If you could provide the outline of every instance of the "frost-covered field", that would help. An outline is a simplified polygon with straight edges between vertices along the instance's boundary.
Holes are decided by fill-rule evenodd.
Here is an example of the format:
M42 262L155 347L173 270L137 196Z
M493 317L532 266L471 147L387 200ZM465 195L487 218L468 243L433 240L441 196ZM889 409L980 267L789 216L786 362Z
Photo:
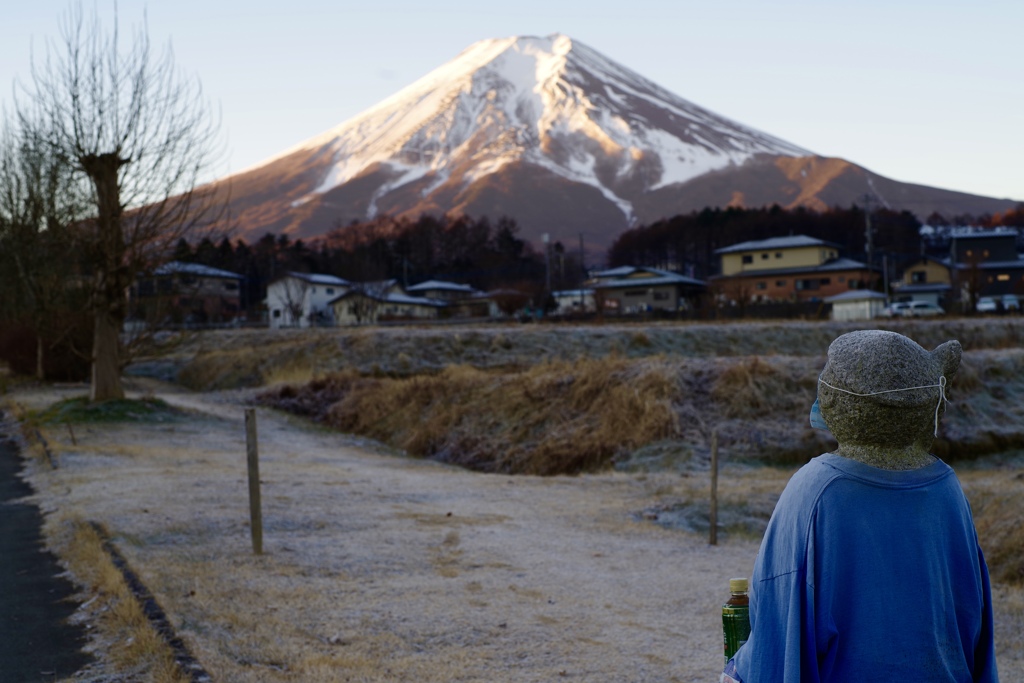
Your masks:
M851 327L797 323L785 325L515 326L215 333L167 346L140 368L151 373L177 373L194 386L222 387L197 393L143 379L133 380L137 395L156 395L188 412L181 419L145 422L42 427L59 466L53 471L34 461L29 475L49 516L48 532L58 549L69 528L86 520L100 523L158 599L191 650L216 681L625 681L712 681L720 661L719 608L730 577L750 574L761 527L794 467L728 463L721 474L721 520L726 524L717 547L707 542L708 469L704 458L658 460L656 449L640 449L637 467L568 477L486 474L410 457L379 443L329 430L275 410L259 409L265 555L253 556L249 539L243 407L262 384L288 381L299 383L345 368L385 381L424 376L458 362L498 373L543 363L610 357L669 367L722 364L815 374L830 340ZM930 348L954 336L966 344L964 388L973 392L972 410L993 421L994 410L1017 410L1020 321L1002 320L907 325L897 328ZM1021 459L1008 456L964 463L960 474L976 512L994 515L988 534L1004 534L1019 526ZM995 585L998 657L1003 680L1024 680L1024 592L1019 586ZM28 408L40 408L84 388L15 389L13 399ZM117 648L99 632L95 641L101 655ZM93 683L122 680L101 666Z
M79 426L74 437L60 426L44 430L59 468L32 467L31 479L49 516L49 534L58 539L77 521L100 522L163 607L193 653L216 681L417 681L703 681L712 680L720 661L719 608L730 577L749 575L759 537L739 526L710 547L706 533L708 472L605 473L563 478L483 474L403 456L273 411L258 411L265 554L254 557L250 546L242 407L234 394L191 394L151 385L141 389L190 412L173 422ZM759 506L769 508L793 469L732 465L721 474L722 520L734 520ZM1024 677L1024 591L996 585L999 659L1004 681ZM1013 471L979 470L975 485L1022 475L1019 461ZM27 407L41 406L57 397L51 393L14 395ZM117 681L108 670L89 681ZM672 516L681 514L694 518L683 525Z
M101 523L165 609L194 654L216 681L531 681L569 679L596 681L711 681L720 662L719 607L731 576L748 573L757 547L754 537L725 535L717 547L708 546L706 535L654 525L652 507L706 489L707 478L614 473L555 478L489 475L386 453L267 410L259 413L265 555L254 556L250 548L242 408L193 395L163 395L169 402L195 411L186 421L159 424L78 427L74 445L64 429L47 430L60 467L51 471L37 466L31 476L51 517L51 534L81 519ZM755 479L754 472L739 470L723 479L723 494Z

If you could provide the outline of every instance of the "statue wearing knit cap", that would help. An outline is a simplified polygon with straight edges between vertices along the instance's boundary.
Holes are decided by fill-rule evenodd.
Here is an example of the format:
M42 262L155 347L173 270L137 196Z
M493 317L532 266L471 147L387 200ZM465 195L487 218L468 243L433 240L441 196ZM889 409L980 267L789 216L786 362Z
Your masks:
M929 452L947 402L947 389L959 366L962 346L953 340L929 352L905 336L890 331L868 330L841 335L829 346L827 362L819 377L818 398L810 413L813 425L831 430L839 445L835 452L817 456L794 475L779 500L760 547L752 576L750 603L751 635L727 666L721 680L748 683L861 683L889 681L997 682L989 577L968 504L953 470Z

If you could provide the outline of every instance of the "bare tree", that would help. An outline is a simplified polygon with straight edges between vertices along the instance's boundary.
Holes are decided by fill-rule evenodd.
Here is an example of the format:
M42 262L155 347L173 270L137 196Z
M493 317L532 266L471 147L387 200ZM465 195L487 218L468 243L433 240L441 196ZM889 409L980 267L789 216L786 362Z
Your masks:
M91 196L92 213L83 226L82 256L90 269L90 310L94 323L90 398L95 401L124 397L120 373L126 360L120 336L127 313L127 291L138 274L151 270L185 234L214 220L212 189L198 185L217 155L218 128L209 114L198 80L185 77L176 67L170 46L154 56L145 24L132 30L128 48L122 49L116 14L110 31L104 29L96 12L87 22L79 5L73 5L60 21L60 43L48 43L44 63L33 63L27 106L18 105L20 124L47 140L57 158L69 165Z
M381 280L369 282L354 283L350 295L349 312L355 317L357 325L368 324L373 324L377 322L382 308L387 299L387 292L395 284L393 280Z
M82 214L84 199L77 190L69 168L52 155L48 145L28 131L17 129L6 116L0 125L0 318L8 323L26 325L36 337L36 376L43 380L46 351L76 335L81 319L73 312L81 310L83 290L80 279L75 277L76 268L77 242L73 225Z
M301 275L291 273L280 281L278 294L286 314L287 326L301 327L303 316L306 310L310 287L310 282Z

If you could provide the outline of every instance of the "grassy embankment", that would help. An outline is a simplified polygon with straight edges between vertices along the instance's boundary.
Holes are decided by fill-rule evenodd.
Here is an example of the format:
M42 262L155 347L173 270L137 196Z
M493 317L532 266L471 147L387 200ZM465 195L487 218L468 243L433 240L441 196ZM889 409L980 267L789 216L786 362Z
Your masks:
M259 401L313 418L337 429L369 437L410 453L486 471L551 475L605 469L700 469L706 467L712 433L716 433L724 460L791 467L835 445L825 433L810 429L806 419L829 342L840 334L863 326L831 323L743 323L633 326L508 326L504 327L253 332L206 336L184 351L180 381L195 388L267 386ZM1024 580L1024 562L1014 556L1024 540L1014 520L1019 519L1019 478L1005 481L978 474L967 463L984 456L1024 448L1024 321L1017 319L960 319L944 321L898 321L877 326L906 334L929 349L954 337L966 348L935 452L961 466L999 580Z

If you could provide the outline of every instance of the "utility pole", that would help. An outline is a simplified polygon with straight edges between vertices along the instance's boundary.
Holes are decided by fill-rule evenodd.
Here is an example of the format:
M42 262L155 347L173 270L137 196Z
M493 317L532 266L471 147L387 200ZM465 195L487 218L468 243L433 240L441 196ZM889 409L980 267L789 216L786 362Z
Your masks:
M551 288L550 245L550 237L549 233L544 233L542 236L542 240L545 250L545 259L546 281L546 291L550 294Z
M887 306L890 302L889 298L890 296L889 286L888 269L888 255L883 253L883 271L884 289L885 299Z
M580 311L581 315L586 313L585 306L585 296L584 289L587 279L587 273L584 258L584 245L583 234L581 231L579 235L580 261L581 275L581 280L579 285L580 303Z
M863 196L864 201L865 221L866 259L869 270L872 264L873 248L873 232L871 224L871 212L870 207L871 197L869 193Z
M546 297L542 306L546 308L547 299L551 294L551 275L550 252L550 237L549 233L544 233L542 236L542 240L545 250L545 259L546 281L545 293Z

